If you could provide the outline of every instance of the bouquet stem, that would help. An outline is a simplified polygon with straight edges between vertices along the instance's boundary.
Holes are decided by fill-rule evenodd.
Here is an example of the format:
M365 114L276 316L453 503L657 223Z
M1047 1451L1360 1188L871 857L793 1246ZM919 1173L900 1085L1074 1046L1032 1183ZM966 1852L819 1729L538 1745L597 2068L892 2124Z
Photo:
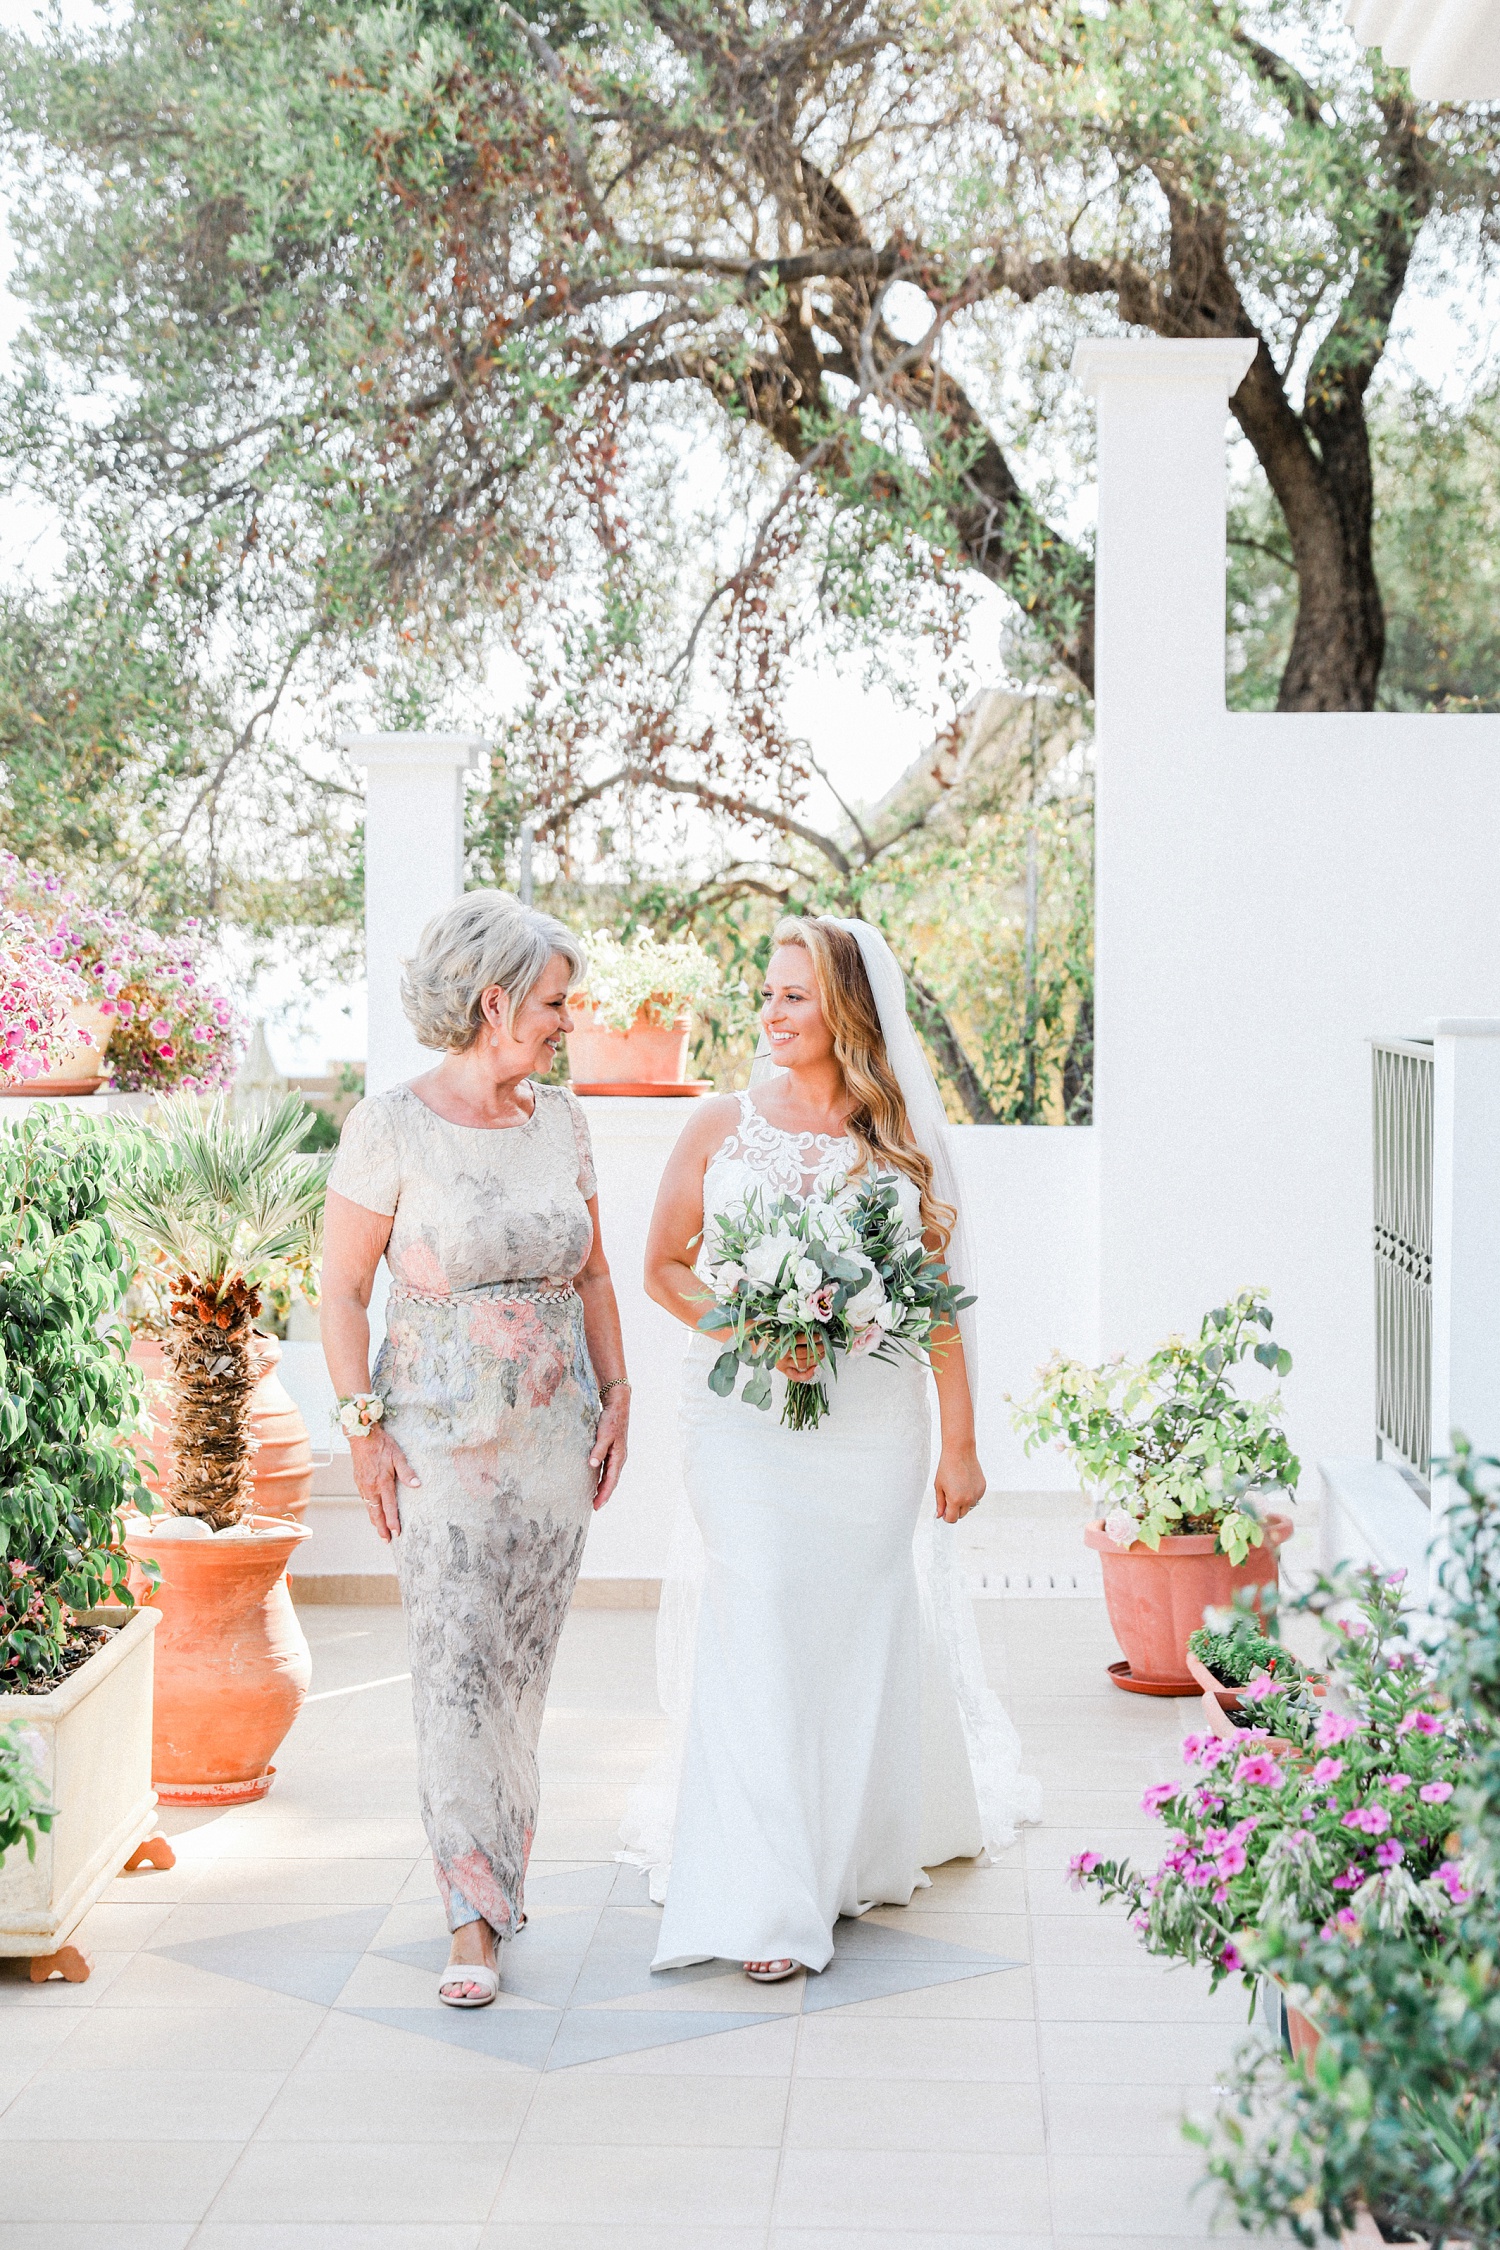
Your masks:
M814 1381L788 1381L781 1419L783 1426L796 1430L816 1428L828 1410L828 1398L822 1380Z

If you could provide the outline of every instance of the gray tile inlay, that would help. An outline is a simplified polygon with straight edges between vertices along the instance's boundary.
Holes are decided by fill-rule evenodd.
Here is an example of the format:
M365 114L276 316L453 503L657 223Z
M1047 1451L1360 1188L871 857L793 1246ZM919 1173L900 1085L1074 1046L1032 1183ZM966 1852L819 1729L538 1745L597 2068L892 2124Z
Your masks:
M725 1975L726 1963L716 1961L654 1974L650 1967L660 1921L639 1869L594 1867L536 1876L527 1889L530 1920L518 1939L503 1946L503 1991L526 2005L462 2011L445 2008L436 1998L435 1981L449 1954L434 1902L432 1935L376 1942L391 1914L382 1905L149 1948L196 1968L535 2070L556 2070L783 2019L777 2012L673 2008L669 1996ZM815 2013L992 1973L1019 1963L923 1935L919 1929L845 1919L835 1929L836 1957L822 1974L801 1980L801 2008ZM341 2004L339 1997L366 1956L430 1973L435 1985L430 2007Z

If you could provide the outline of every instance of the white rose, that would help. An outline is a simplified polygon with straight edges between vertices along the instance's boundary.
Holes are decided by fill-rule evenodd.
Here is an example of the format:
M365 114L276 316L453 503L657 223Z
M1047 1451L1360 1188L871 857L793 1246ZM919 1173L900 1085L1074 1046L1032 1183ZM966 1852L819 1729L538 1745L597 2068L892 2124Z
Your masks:
M813 1260L803 1257L798 1259L791 1276L792 1283L804 1296L808 1296L821 1287L823 1279L822 1270Z
M887 1302L881 1278L872 1271L857 1293L847 1300L845 1310L850 1321L858 1327L874 1320L878 1312Z
M788 1254L796 1247L792 1239L782 1233L760 1238L749 1246L744 1255L744 1266L751 1280L762 1286L769 1287L777 1283Z
M854 1239L854 1230L846 1214L831 1202L814 1206L809 1215L810 1229L822 1241L833 1247L844 1247Z
M1116 1546L1128 1547L1135 1543L1139 1536L1138 1520L1122 1507L1114 1507L1106 1516L1104 1526L1107 1535Z
M902 1316L901 1309L888 1301L876 1308L873 1317L874 1324L887 1331L898 1326Z

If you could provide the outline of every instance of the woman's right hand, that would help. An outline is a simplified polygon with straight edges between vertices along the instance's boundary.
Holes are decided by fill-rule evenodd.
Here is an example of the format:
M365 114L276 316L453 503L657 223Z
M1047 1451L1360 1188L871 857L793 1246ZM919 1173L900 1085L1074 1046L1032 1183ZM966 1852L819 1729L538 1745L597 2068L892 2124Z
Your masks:
M823 1355L820 1347L803 1338L777 1362L777 1368L789 1381L806 1382L816 1380L820 1372Z
M368 1435L349 1439L356 1485L378 1537L386 1544L399 1535L402 1529L397 1489L399 1483L418 1489L420 1482L410 1467L401 1448L383 1427L378 1424Z

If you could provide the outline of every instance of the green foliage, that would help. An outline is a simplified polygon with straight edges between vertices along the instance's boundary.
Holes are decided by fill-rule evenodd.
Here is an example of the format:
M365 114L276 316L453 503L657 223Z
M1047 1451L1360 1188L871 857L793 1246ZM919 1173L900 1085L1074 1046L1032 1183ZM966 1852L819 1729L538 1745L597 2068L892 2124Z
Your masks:
M0 1728L0 1863L11 1848L23 1842L29 1859L35 1860L36 1835L50 1830L54 1813L41 1786L36 1762L27 1740L27 1730L18 1722Z
M1317 1701L1276 1643L1269 1644L1275 1664L1256 1673L1241 1695L1273 1742L1249 1734L1189 1736L1182 1750L1194 1776L1151 1788L1143 1803L1170 1830L1169 1849L1153 1875L1088 1852L1074 1861L1074 1873L1106 1898L1125 1901L1148 1953L1211 1966L1214 1983L1238 1971L1252 1992L1263 1964L1260 1932L1295 1922L1343 1944L1359 1944L1370 1930L1403 1930L1420 1943L1437 1943L1454 1928L1461 1871L1449 1852L1453 1797L1464 1766L1465 1739L1405 1634L1399 1588L1372 1568L1339 1589L1359 1612L1335 1631L1329 1660L1330 1698Z
M187 1276L195 1292L218 1301L240 1286L254 1292L270 1276L309 1267L315 1262L329 1159L300 1152L312 1114L302 1095L292 1092L264 1116L238 1116L220 1096L205 1109L193 1097L167 1097L138 1137L134 1162L116 1179L111 1200L123 1223L165 1263L170 1282Z
M1433 2246L1500 2241L1500 1964L1496 1916L1500 1804L1500 1463L1477 1459L1456 1439L1453 1497L1446 1514L1445 1608L1438 1683L1464 1739L1458 1789L1447 1809L1459 1831L1448 1839L1450 1914L1437 1923L1365 1916L1356 1941L1294 1911L1268 1919L1254 1951L1260 1970L1279 1978L1322 2036L1312 2070L1287 2069L1279 2056L1246 2053L1234 2074L1233 2097L1207 2139L1211 2167L1243 2228L1260 2234L1284 2229L1309 2247L1351 2225L1358 2204L1372 2208L1390 2233L1419 2236Z
M1120 1358L1095 1368L1057 1353L1042 1369L1037 1391L1011 1416L1030 1453L1045 1443L1059 1444L1072 1455L1104 1518L1110 1536L1124 1546L1137 1539L1154 1549L1167 1534L1215 1532L1221 1549L1237 1564L1265 1536L1255 1511L1257 1502L1294 1489L1301 1469L1280 1428L1280 1392L1244 1400L1229 1385L1229 1372L1249 1356L1278 1377L1290 1371L1291 1355L1271 1339L1272 1316L1263 1291L1243 1290L1227 1305L1206 1314L1196 1342L1174 1335L1141 1365Z
M34 1117L0 1132L0 1682L46 1679L58 1671L72 1612L93 1607L110 1593L124 1599L127 1563L117 1544L120 1512L131 1504L149 1513L153 1504L140 1479L128 1435L140 1418L140 1383L126 1356L129 1340L121 1314L134 1259L107 1210L113 1143L96 1129L63 1117Z
M1272 1639L1260 1630L1256 1617L1240 1614L1225 1631L1202 1626L1189 1636L1187 1647L1222 1684L1241 1687L1260 1675L1296 1681L1304 1676L1304 1667L1279 1640Z

